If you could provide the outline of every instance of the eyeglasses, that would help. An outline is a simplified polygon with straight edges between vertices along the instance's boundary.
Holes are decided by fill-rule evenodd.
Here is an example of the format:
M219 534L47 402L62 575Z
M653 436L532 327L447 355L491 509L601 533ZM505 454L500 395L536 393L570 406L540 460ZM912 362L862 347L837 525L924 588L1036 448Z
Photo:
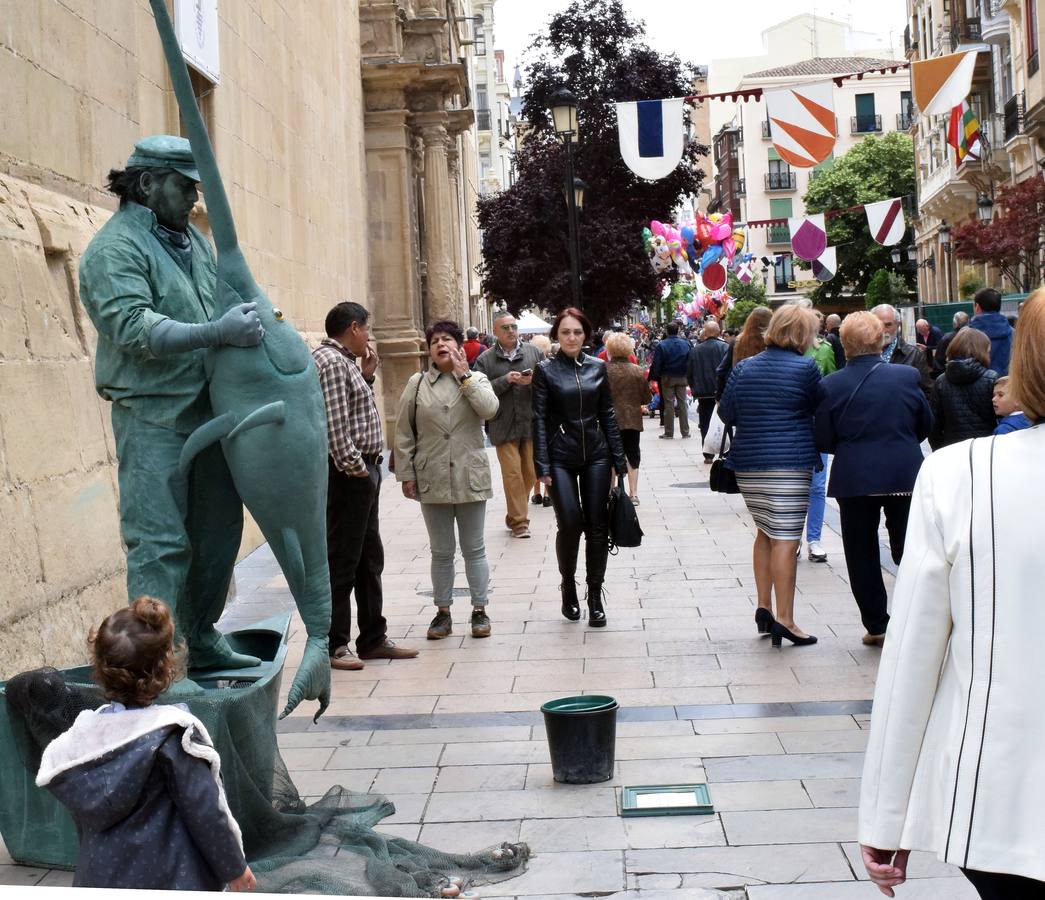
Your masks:
M514 331L518 331L518 324L503 324L498 327L504 330Z

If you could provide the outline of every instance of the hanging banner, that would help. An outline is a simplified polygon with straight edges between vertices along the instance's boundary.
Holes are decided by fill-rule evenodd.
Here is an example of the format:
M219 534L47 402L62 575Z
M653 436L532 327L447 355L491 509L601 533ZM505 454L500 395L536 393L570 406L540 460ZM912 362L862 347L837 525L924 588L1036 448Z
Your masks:
M639 177L649 180L658 180L670 174L680 162L685 148L684 107L685 99L650 100L616 104L620 150L625 163Z
M827 247L818 259L812 261L812 271L815 278L821 282L825 282L833 279L837 271L837 260L836 247Z
M824 160L832 153L837 137L836 121L833 106L833 82L826 81L816 83L763 91L763 98L766 103L772 142L780 157L793 166L800 168L811 168Z
M977 51L972 50L915 62L911 66L913 96L922 115L949 115L952 109L962 103L970 92Z
M957 162L959 166L964 162L966 157L977 160L981 157L981 138L980 123L966 100L952 109L947 134L947 143L954 148Z
M799 258L808 261L816 260L823 254L827 246L826 226L824 213L812 216L788 219L788 224L791 237L792 251Z
M752 281L754 273L753 271L754 263L754 258L750 257L739 261L736 266L736 277L743 283L748 283Z
M887 246L895 244L902 238L906 230L906 223L902 208L901 198L887 200L868 204L864 206L871 235L876 242Z

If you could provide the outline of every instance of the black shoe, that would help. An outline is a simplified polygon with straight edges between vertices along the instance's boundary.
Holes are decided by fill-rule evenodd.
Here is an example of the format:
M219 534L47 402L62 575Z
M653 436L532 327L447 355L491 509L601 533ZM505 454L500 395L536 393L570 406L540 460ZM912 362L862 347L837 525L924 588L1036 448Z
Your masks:
M586 596L586 601L589 613L588 623L589 627L604 627L607 622L606 615L603 604L603 593L601 584L589 584Z
M775 621L770 611L761 607L757 607L755 614L755 622L758 633L764 636L770 634L772 624Z
M534 505L541 505L543 501L540 494L536 494L531 497L531 503Z
M770 626L771 630L771 641L773 647L780 649L782 645L782 639L786 638L797 646L804 646L816 644L817 640L816 636L799 637L777 621L773 621Z
M543 497L543 507L547 508L552 506L552 500L550 495Z
M471 616L471 636L474 638L482 638L489 637L491 633L491 624L484 608L478 607L474 607Z
M427 635L427 640L437 640L442 639L452 634L452 618L449 611L446 612L439 610L428 628Z
M563 582L560 586L562 598L561 611L563 616L570 621L579 621L581 614L575 581L571 580Z

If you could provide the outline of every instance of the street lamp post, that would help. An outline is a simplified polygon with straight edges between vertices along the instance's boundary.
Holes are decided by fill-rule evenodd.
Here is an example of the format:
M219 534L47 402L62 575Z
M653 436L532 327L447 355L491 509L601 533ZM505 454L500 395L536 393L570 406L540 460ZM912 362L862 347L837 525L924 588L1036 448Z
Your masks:
M945 255L945 264L946 274L945 278L947 299L949 303L952 295L951 268L951 249L952 249L950 228L945 221L941 221L938 230L938 236L940 243L941 249Z
M566 88L560 88L551 96L550 105L554 130L565 148L566 166L564 185L568 214L568 236L573 306L581 307L581 291L578 210L583 206L585 184L574 175L574 147L579 137L576 96Z

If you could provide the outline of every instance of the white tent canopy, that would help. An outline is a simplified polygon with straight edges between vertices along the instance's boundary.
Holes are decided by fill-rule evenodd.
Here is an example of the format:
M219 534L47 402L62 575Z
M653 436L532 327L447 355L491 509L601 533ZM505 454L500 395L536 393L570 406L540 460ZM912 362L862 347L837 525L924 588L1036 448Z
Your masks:
M551 325L532 312L525 312L517 318L518 333L522 335L547 334L551 329Z

